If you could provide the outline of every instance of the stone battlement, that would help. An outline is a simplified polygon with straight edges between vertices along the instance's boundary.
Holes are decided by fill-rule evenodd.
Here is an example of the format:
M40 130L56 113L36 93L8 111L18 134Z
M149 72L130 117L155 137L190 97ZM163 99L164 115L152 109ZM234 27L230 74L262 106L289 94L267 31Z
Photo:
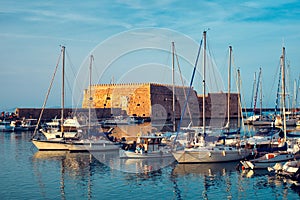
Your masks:
M169 118L173 116L173 85L154 83L121 83L117 84L98 84L92 85L91 90L92 101L89 101L89 93L88 89L84 89L84 97L82 105L82 108L88 108L89 106L97 108L118 108L128 115L161 119ZM206 106L206 115L208 118L213 117L225 117L227 110L227 97L228 93L210 93L205 96ZM191 117L202 118L202 97L197 95L196 91L194 89L189 98L188 107L190 113L185 115L186 118ZM189 87L183 86L175 86L175 118L180 118L180 117ZM231 94L230 107L231 117L236 117L238 112L238 94Z

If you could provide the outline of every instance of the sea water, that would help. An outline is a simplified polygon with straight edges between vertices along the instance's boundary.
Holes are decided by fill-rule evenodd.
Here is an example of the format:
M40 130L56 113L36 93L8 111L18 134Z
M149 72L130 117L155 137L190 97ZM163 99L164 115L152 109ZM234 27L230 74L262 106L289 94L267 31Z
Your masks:
M38 152L30 140L32 133L28 132L14 133L1 132L0 137L0 199L122 199L217 199L299 199L300 194L299 189L294 187L288 180L281 179L264 171L243 171L237 168L238 162L215 164L178 164L170 160L160 160L154 163L134 160L126 161L118 159L115 153L101 154L58 152Z

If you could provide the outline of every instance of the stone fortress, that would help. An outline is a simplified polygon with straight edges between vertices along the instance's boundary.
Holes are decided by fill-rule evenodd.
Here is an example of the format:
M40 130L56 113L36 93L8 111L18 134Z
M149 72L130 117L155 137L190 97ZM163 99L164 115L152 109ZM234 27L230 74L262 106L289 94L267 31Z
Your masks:
M151 118L151 120L159 120L168 119L173 116L173 86L171 85L152 83L132 83L128 84L97 84L91 86L91 93L88 88L84 90L84 96L82 104L82 108L88 108L90 105L92 108L113 109L117 110L121 109L123 115L136 116L146 118ZM205 98L205 116L208 118L227 118L227 103L228 93L208 93ZM189 99L184 117L185 118L202 118L202 110L203 100L202 95L198 95L196 91L192 89L190 93ZM180 116L185 103L186 96L188 93L189 87L175 86L175 118L180 120ZM230 116L235 119L238 115L238 93L230 93ZM90 94L92 98L90 102L89 100ZM112 113L112 115L117 115L117 113Z

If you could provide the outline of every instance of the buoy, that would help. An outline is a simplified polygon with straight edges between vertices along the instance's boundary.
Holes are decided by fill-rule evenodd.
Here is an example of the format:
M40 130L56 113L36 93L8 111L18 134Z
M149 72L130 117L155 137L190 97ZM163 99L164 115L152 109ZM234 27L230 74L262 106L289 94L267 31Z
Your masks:
M245 170L245 166L242 166L242 170Z
M222 152L223 156L226 156L226 152L224 151Z

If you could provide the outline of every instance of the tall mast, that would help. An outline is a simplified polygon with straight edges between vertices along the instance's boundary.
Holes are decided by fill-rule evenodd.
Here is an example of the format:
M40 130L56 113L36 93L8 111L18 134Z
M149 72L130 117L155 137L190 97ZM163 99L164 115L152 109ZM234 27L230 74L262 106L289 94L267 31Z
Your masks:
M254 74L254 79L252 91L251 105L251 109L252 108L254 100L254 95L255 97L254 93L255 94L256 78L256 71ZM254 106L253 109L254 111Z
M286 121L285 106L286 108L285 101L286 94L285 89L285 47L283 47L282 51L281 62L282 78L282 103L283 117L283 121L284 137L284 142L286 139Z
M259 85L260 83L260 117L262 121L262 100L263 96L262 87L262 81L261 68L260 69L260 78L259 83L260 81Z
M174 65L175 61L175 46L173 41L172 43L172 96L173 94L172 99L173 106L172 104L173 119L172 122L173 120L173 132L177 131L176 130L176 124L175 120L176 122L175 105L175 63Z
M256 87L256 90L254 98L254 105L253 112L255 113L253 113L255 116L256 109L257 97L260 81L261 73L261 69L260 67L259 76L258 74L258 79Z
M238 68L237 73L237 78L238 82L237 86L238 94L238 126L237 124L238 129L240 128L240 124L241 108L241 103L240 90L240 86L241 82L240 77L240 71Z
M294 89L293 94L292 109L292 113L294 117L296 114L295 112L297 99L297 83L295 78L294 83Z
M228 71L228 92L227 107L227 125L229 129L230 126L230 99L231 83L231 68L232 52L232 46L229 46L229 56Z
M202 98L203 102L203 130L205 134L206 127L205 110L205 98L206 90L205 77L206 79L205 75L206 71L205 72L206 64L206 31L204 31L203 34L204 45L203 58L203 100Z
M92 82L92 63L94 58L92 54L90 57L89 75L89 116L88 129L90 132L91 122L91 105L93 100L91 92Z
M282 75L281 74L281 70L279 70L279 79L278 84L276 97L275 108L275 114L274 112L275 116L277 115L277 111L279 103L278 102L280 98L279 99L280 92L280 88Z
M65 46L62 46L62 96L61 105L62 103L61 108L62 106L61 115L61 131L63 136L64 134L64 129L63 125L64 119L64 99L65 101L64 96L65 90L64 86L65 72Z

